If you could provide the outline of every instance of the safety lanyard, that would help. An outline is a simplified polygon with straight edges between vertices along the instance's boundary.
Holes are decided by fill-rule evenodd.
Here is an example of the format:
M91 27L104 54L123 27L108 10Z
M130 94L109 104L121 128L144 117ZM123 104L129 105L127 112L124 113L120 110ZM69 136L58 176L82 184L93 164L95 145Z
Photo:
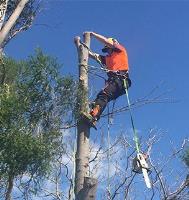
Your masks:
M134 125L134 122L131 110L131 106L129 98L128 89L128 85L126 79L123 79L125 91L127 99L129 110L131 122L133 131L135 144L137 153L141 152L140 151L140 148L138 135Z

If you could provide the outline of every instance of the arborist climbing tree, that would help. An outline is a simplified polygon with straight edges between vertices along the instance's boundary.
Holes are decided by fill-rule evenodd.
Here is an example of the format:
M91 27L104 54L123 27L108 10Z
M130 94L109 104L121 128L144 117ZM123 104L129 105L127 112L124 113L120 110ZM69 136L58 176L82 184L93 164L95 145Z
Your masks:
M131 81L129 77L129 68L127 52L125 48L114 38L107 38L99 34L92 32L84 32L90 34L90 36L95 38L99 41L105 45L101 51L107 55L100 55L91 51L85 44L83 44L89 51L89 56L94 59L103 66L103 68L107 73L108 79L104 88L98 93L96 98L92 104L91 109L89 113L83 113L83 114L87 121L92 127L96 129L96 123L99 119L107 104L111 101L116 99L124 94L126 94L129 109L134 137L137 154L136 158L133 161L133 171L137 173L142 173L144 177L147 187L151 189L151 184L148 175L149 169L147 161L146 163L147 156L143 153L141 153L138 137L134 124L131 109L129 97L128 93L128 89L131 85Z
M104 66L106 71L107 71L108 79L106 82L105 86L98 94L91 106L91 109L89 113L84 113L84 115L92 127L96 128L96 121L98 121L107 104L111 101L116 99L120 96L124 94L125 94L125 85L126 85L127 89L131 86L131 81L129 77L129 72L128 74L129 69L128 58L126 49L115 39L113 38L108 38L94 32L87 32L90 33L91 38L93 37L102 43L105 46L102 48L102 52L106 54L104 55L100 55L89 50L89 54L90 58L94 59L99 62ZM126 81L126 84L123 83Z

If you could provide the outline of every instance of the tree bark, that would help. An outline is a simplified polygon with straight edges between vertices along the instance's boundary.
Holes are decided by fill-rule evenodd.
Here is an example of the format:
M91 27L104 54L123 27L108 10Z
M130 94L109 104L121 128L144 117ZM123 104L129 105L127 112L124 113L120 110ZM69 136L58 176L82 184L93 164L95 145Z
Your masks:
M77 199L84 200L95 200L96 198L97 183L97 179L88 177L85 177L84 180L84 185L82 191L81 189L78 195L79 198Z
M21 0L18 4L16 8L8 20L6 24L5 24L0 32L0 49L2 45L9 33L9 32L13 26L23 10L26 4L29 0Z
M77 195L83 187L84 183L84 178L87 174L87 172L89 161L89 143L90 127L85 123L80 120L81 117L79 117L77 129L77 144L76 161L76 165L75 186L75 192L76 198L77 200ZM82 105L80 105L80 111L88 111L87 107L88 97L87 93L88 89L88 77L87 72L88 56L88 52L86 48L82 45L78 43L77 44L79 65L79 75L80 89L83 95L82 100L83 101L79 100ZM90 43L90 36L88 35L84 35L84 42L88 47Z
M81 120L82 118L83 117L79 117L79 119L77 127L77 145L76 160L75 181L75 188L74 188L76 200L84 200L83 197L85 192L89 191L88 187L87 186L88 184L84 182L89 179L88 175L89 159L89 144L90 128L88 124ZM83 111L88 112L89 108L88 107L88 49L81 44L80 42L80 38L76 36L75 41L78 52L79 68L79 74L80 90L82 90L82 94L83 94L81 103L80 112ZM89 48L90 44L90 34L85 32L84 37L84 42ZM91 195L94 196L96 195Z
M6 193L5 200L11 200L11 195L13 187L13 184L14 178L10 175L8 179L8 185Z
M7 8L8 0L4 0L0 5L0 31L2 27L4 22L5 15Z

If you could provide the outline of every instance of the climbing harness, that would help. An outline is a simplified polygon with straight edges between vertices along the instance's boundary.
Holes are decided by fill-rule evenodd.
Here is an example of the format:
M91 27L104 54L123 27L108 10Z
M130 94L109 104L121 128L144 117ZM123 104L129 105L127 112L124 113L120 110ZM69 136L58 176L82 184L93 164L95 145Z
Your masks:
M135 127L134 124L133 116L131 110L131 106L128 91L127 79L123 79L125 91L127 99L129 110L131 122L134 135L135 147L137 152L137 156L133 159L133 171L137 173L143 173L144 179L147 187L150 188L151 188L151 184L148 174L149 170L150 171L147 161L146 163L146 159L144 155L144 154L141 153L140 148L139 140L137 132Z

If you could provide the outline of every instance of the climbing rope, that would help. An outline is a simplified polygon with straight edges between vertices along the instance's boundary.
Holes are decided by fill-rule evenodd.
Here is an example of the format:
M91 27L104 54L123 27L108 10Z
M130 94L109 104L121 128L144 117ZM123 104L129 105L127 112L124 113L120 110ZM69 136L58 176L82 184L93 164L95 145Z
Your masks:
M135 127L134 124L133 116L131 111L131 107L128 91L128 85L126 79L123 79L125 91L127 99L129 110L131 122L134 136L135 145L137 153L140 153L140 148L138 135Z
M103 69L105 72L105 69L101 68L91 65L86 64L86 65L79 63L79 65L82 65L88 73L93 74L93 75L98 77L104 80L106 80L106 78L105 77L94 72L94 71L98 70L102 71ZM90 68L87 68L88 67Z

